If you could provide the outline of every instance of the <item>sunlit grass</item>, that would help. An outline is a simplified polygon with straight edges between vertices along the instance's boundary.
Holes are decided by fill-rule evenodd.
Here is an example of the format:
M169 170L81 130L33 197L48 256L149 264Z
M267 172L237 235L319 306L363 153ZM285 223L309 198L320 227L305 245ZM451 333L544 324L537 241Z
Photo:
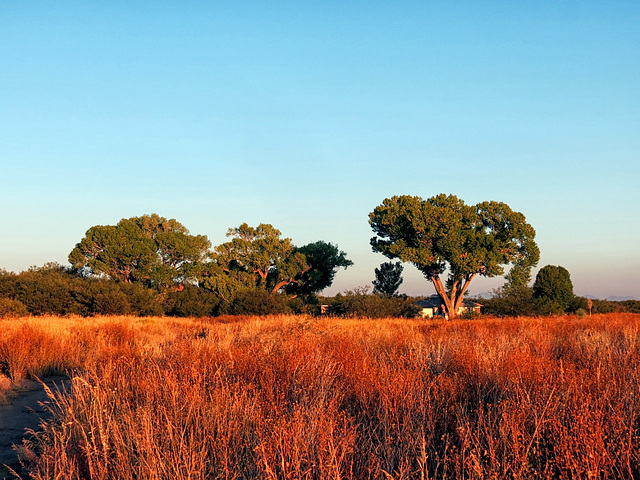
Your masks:
M70 395L58 395L53 406L56 415L30 447L35 460L30 464L32 478L112 479L301 478L630 478L640 476L640 315L612 314L579 319L575 317L500 319L449 322L399 319L372 320L287 316L196 319L113 317L81 318L44 317L0 320L0 367L11 380L67 372L72 378Z

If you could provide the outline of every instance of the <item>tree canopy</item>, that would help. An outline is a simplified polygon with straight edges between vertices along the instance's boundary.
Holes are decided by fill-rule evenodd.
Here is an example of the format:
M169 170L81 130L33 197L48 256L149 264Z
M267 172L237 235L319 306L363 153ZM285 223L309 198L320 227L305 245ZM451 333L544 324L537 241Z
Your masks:
M342 251L335 245L322 241L318 241L301 247L296 248L296 251L304 255L309 268L298 275L296 283L292 285L291 292L300 295L310 295L315 294L332 285L337 270L341 267L347 268L353 265L352 261L346 258L346 253Z
M248 288L257 288L267 290L273 295L279 292L305 296L314 294L331 285L338 267L347 267L353 264L337 246L320 240L301 247L295 247L291 239L281 237L281 232L269 224L261 224L254 228L244 223L237 228L229 229L227 234L232 240L217 246L213 257L215 265L211 267L211 272L204 284L224 297L231 297L241 290Z
M127 283L140 282L155 286L164 286L193 281L196 275L196 270L207 258L211 244L205 235L190 235L188 230L175 219L167 219L156 214L123 219L116 225L97 225L90 228L82 239L69 254L69 261L74 268L87 270L90 274L105 275L114 280Z
M311 300L317 292L331 285L338 268L352 265L346 254L330 243L319 241L297 248L289 238L283 238L280 231L268 223L252 227L245 223L227 231L230 240L212 249L210 242L205 235L191 235L185 227L174 219L169 219L152 214L120 220L116 225L97 225L90 228L68 256L74 273L96 280L112 280L122 285L136 284L154 288L165 297L167 286L175 286L175 295L171 295L171 311L181 314L185 312L218 312L243 311L242 303L258 304L267 295L283 294L280 299L270 299L271 310L284 308L293 297L299 297L298 305ZM124 298L118 289L108 299L114 305ZM207 292L200 292L187 287L203 288ZM191 300L199 305L190 307L186 306Z
M269 224L261 224L254 228L245 223L236 228L228 229L227 235L233 239L216 247L214 258L223 271L248 287L254 286L265 289L274 294L286 286L295 282L295 278L309 269L305 255L297 251L291 240L287 238L280 238L281 232Z
M525 216L519 212L514 212L506 203L487 201L469 206L453 195L440 194L425 200L417 196L396 196L386 199L369 214L369 222L376 236L371 239L372 250L391 258L414 264L434 286L444 305L449 317L456 317L471 281L478 275L490 277L504 274L504 265L511 264L522 272L538 264L539 250L534 240L535 231L525 220ZM442 282L441 275L448 271L446 283Z
M539 299L543 303L540 307L548 313L558 313L568 311L574 299L573 285L568 270L561 266L547 265L537 273L533 286L533 298Z

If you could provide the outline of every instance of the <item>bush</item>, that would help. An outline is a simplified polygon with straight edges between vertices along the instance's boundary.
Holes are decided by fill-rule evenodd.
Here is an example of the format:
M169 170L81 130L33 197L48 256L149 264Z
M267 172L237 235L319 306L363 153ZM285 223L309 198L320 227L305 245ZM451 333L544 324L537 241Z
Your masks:
M291 310L288 304L288 297L278 294L272 295L265 290L257 289L249 289L239 292L236 296L231 305L231 309L230 313L237 315L259 315L282 314L290 313Z
M82 305L76 301L76 294L81 288L81 280L73 276L61 265L54 263L48 263L41 267L33 267L26 271L19 274L16 279L16 299L21 301L28 309L31 314L36 315L52 314L61 315L82 313Z
M25 316L29 315L29 311L25 305L21 301L8 298L0 298L0 318L5 317L14 317Z
M482 309L483 313L499 316L531 316L536 313L535 304L532 298L532 289L525 286L524 287L506 288L500 288L494 291L495 297L487 299L482 299L483 308Z
M131 311L131 307L125 294L119 290L113 290L111 291L101 292L96 295L93 300L92 311L95 315L128 315Z
M164 314L164 309L162 303L162 298L156 290L134 283L117 283L119 289L126 295L128 303L131 307L131 313L140 316L160 316Z
M345 316L360 316L372 318L399 317L412 318L418 315L420 309L416 303L416 299L405 295L401 296L388 296L380 294L370 294L368 285L367 287L359 287L351 291L345 291L344 294L339 294L328 302L335 306L334 310L337 314Z
M640 301L636 300L625 300L620 302L619 302L627 312L632 313L640 313Z
M207 290L193 286L186 286L182 291L173 291L168 294L165 303L165 310L167 315L181 317L206 317L215 315L219 309L220 299L213 293Z

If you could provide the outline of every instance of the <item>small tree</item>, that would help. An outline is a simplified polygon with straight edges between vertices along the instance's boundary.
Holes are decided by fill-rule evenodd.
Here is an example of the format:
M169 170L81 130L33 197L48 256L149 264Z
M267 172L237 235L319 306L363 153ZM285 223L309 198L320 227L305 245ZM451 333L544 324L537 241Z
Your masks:
M543 313L559 313L568 311L574 299L573 287L569 272L562 266L547 265L540 270L537 275L533 287L533 298L540 300L540 307Z
M375 268L375 275L376 279L372 282L374 286L373 292L382 294L389 297L397 295L398 290L403 281L402 275L403 269L401 262L385 262L380 265L380 268Z

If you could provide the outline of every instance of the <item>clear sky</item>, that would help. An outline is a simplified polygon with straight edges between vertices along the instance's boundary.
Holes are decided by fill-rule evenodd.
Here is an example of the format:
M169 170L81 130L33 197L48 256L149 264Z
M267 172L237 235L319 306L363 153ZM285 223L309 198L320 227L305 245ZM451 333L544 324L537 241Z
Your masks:
M59 1L0 2L0 267L17 272L52 260L66 264L68 254L89 227L151 212L178 220L195 234L206 234L214 245L224 242L227 229L242 224L272 223L298 246L321 239L338 245L356 265L338 274L330 293L372 283L373 271L386 257L371 252L368 213L387 196L409 194L427 198L440 193L454 194L471 204L486 200L502 201L524 214L536 230L542 265L562 265L571 272L576 294L640 296L640 1L395 1L252 2L238 1ZM408 266L402 291L414 295L434 293L433 287ZM502 278L471 283L472 295L503 284Z

